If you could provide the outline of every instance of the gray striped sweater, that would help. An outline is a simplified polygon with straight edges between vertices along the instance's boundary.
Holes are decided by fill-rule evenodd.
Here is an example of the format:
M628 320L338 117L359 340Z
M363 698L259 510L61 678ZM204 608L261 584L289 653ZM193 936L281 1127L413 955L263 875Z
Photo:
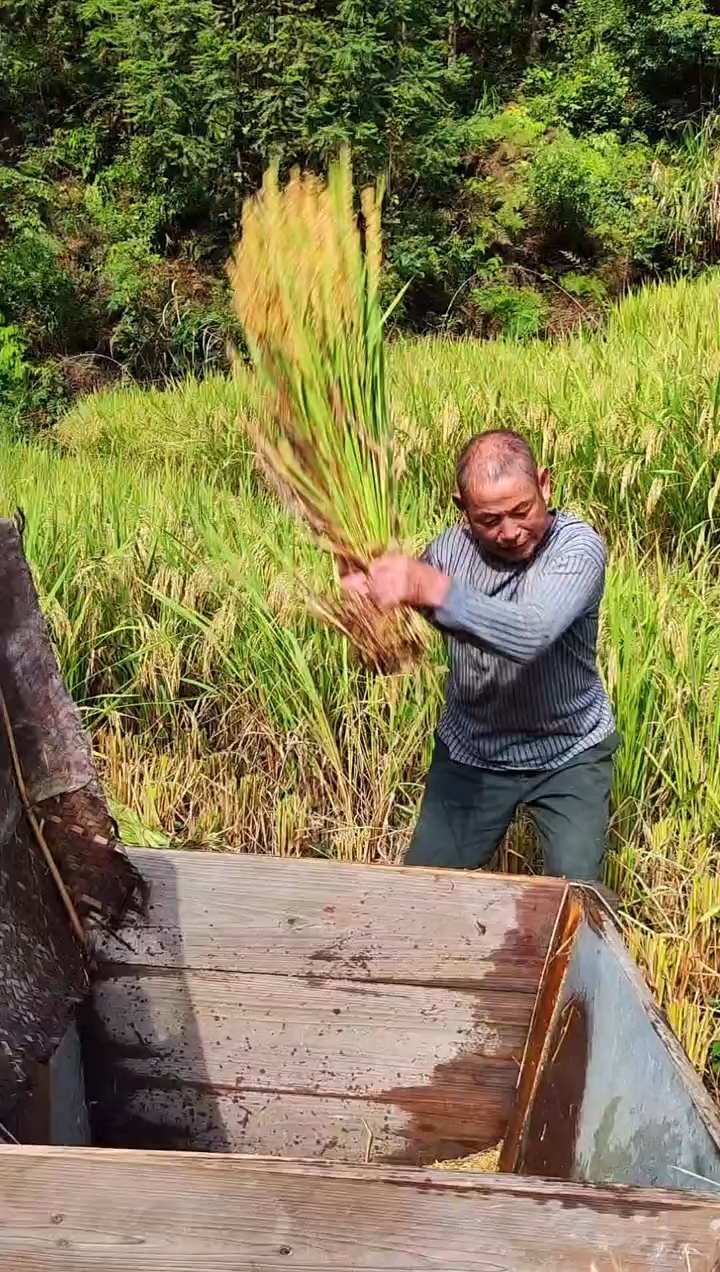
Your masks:
M456 761L490 769L553 770L610 735L615 729L611 708L596 665L599 606L604 589L605 553L602 539L589 525L568 513L557 512L546 538L529 563L506 565L487 558L466 525L458 525L441 534L428 548L422 558L451 577L452 583L445 603L427 615L445 636L449 661L446 703L437 731Z

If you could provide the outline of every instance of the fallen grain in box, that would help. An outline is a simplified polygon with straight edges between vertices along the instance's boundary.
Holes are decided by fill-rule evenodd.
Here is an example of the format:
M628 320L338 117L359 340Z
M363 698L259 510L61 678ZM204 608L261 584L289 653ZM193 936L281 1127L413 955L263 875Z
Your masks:
M466 1157L438 1162L434 1163L432 1169L475 1171L489 1173L498 1173L500 1154L502 1145L498 1144L494 1148L484 1150Z

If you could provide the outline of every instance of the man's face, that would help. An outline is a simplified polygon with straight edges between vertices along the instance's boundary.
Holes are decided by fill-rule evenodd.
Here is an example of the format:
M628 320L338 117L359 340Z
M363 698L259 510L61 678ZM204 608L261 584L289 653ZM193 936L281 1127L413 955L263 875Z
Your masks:
M550 521L547 504L550 494L550 478L546 469L540 469L535 482L523 472L511 472L491 482L470 481L462 507L476 540L490 554L504 561L520 563L530 560L546 534Z

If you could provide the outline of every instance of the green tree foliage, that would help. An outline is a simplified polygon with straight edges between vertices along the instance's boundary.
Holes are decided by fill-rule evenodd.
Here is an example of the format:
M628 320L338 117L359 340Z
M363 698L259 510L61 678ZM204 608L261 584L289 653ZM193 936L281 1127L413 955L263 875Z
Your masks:
M237 229L240 206L271 159L318 168L349 142L360 181L384 173L388 292L409 281L400 321L415 327L525 335L557 325L557 311L573 293L562 278L582 279L583 301L567 313L601 311L606 296L640 278L717 259L715 212L720 139L715 117L720 48L720 18L705 0L421 0L5 0L0 12L0 322L21 332L23 366L54 359L56 369L43 388L42 412L49 410L47 384L61 373L68 391L86 384L79 368L120 367L137 378L160 378L223 363L227 338L236 335L225 298L224 263Z
M553 43L560 55L557 71L572 74L573 63L601 52L612 61L614 71L609 80L610 92L614 91L612 81L618 73L626 75L632 122L642 125L655 140L666 130L714 105L720 43L720 18L715 11L717 6L704 0L576 0L553 31Z

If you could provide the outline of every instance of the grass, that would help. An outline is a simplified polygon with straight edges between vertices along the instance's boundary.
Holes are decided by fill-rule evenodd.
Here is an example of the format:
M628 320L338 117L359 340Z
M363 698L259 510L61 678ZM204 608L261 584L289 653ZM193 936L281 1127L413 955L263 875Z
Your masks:
M171 392L122 390L81 402L45 444L0 443L2 511L22 505L28 520L26 544L68 682L92 729L99 761L128 839L385 861L399 859L412 825L442 693L442 649L435 639L429 661L408 677L374 678L353 660L344 641L308 615L304 597L330 584L331 564L258 477L241 423L253 400L253 386L243 371L233 380L181 385ZM602 633L602 664L624 739L616 770L613 845L607 880L618 889L631 944L691 1058L713 1088L711 1047L718 1036L720 877L720 581L717 558L720 476L720 287L715 276L640 293L617 308L604 335L578 335L556 344L406 342L392 346L388 367L402 473L398 517L408 546L418 547L450 519L454 449L474 430L502 424L524 428L557 475L558 500L589 515L608 536L610 563ZM523 870L533 842L521 822L503 849L501 865Z

